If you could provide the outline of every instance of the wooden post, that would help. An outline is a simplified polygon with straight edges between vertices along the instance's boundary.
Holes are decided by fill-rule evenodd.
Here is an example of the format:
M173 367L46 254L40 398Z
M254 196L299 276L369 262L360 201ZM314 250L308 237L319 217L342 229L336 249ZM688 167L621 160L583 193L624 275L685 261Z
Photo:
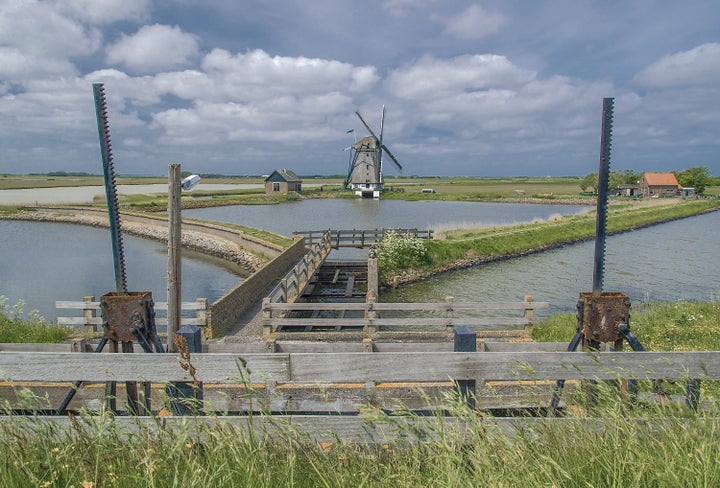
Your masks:
M445 300L446 304L446 320L447 318L446 327L448 329L452 329L454 326L454 311L453 307L454 297L452 296L446 296Z
M168 269L167 273L168 297L168 305L167 348L168 352L177 352L173 339L180 326L181 308L181 191L181 169L180 164L174 163L169 165L168 180Z
M528 319L528 321L532 321L534 317L534 309L532 308L526 308L524 311L524 318ZM529 304L533 302L535 298L531 295L525 295L525 302Z
M262 302L263 336L264 339L268 339L272 333L272 325L271 321L272 317L272 312L267 306L270 302L270 297L265 297Z
M92 336L95 332L100 330L101 326L96 327L95 324L92 324L90 319L96 317L96 310L88 305L83 311L84 317L86 320L86 335ZM87 303L95 301L95 296L84 296L83 301Z
M202 414L203 389L202 382L175 382L168 384L166 391L169 399L172 412L176 415L186 415L190 414L195 415ZM201 328L193 325L185 325L177 331L176 335L184 338L187 348L187 353L192 354L202 352ZM191 363L192 358L188 359Z
M454 329L454 352L476 352L477 348L476 337L476 332L468 326L462 326ZM470 409L475 409L475 400L476 380L458 380L457 385L460 394L465 400Z

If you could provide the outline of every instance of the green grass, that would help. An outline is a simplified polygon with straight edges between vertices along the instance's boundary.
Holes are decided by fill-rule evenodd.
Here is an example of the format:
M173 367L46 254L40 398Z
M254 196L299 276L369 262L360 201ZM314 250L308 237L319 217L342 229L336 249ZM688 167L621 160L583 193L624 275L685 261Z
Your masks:
M569 216L552 221L476 230L459 230L445 233L443 238L431 240L427 243L429 260L425 270L442 269L464 260L482 261L517 255L561 244L575 242L592 238L595 233L595 213ZM666 205L645 207L619 206L608 211L607 232L612 233L628 230L668 220L690 216L720 206L720 200L694 200L692 201L674 201Z
M658 351L720 351L720 302L692 302L681 301L669 303L660 302L632 304L630 325L633 332L647 350ZM569 342L575 333L577 322L575 314L571 313L555 314L544 323L534 325L532 329L532 340L543 342Z
M67 328L54 325L47 322L36 313L31 311L28 318L23 318L23 302L17 303L12 311L8 309L6 297L0 295L0 343L56 343L64 339L70 335L72 330Z
M215 426L210 420L191 430L190 423L165 428L161 419L151 428L138 424L131 430L114 421L110 414L83 415L64 428L15 416L0 425L0 446L2 486L169 487L245 486L262 487L294 486L303 487L411 486L426 487L603 486L634 487L717 486L720 481L720 465L717 461L718 423L715 412L696 414L656 405L642 405L643 420L637 420L627 404L620 404L613 390L598 384L598 401L591 420L580 402L567 423L530 424L508 435L456 401L450 405L450 412L468 426L464 431L439 422L440 417L424 417L421 430L402 426L401 419L378 416L373 421L411 438L425 438L421 443L395 442L378 445L356 444L338 441L319 446L289 425L261 415L262 421L277 428L272 439L261 430L248 430L228 424Z

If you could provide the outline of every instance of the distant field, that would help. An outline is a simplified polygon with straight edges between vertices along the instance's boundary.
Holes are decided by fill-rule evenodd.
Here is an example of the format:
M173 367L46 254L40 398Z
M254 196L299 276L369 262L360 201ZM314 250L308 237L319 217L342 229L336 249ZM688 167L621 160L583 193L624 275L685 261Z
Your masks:
M577 177L516 177L494 178L444 177L388 177L385 182L387 191L381 198L411 200L461 200L473 201L504 200L514 198L538 198L552 200L578 197L581 191L580 184L581 179ZM52 177L41 175L0 175L0 190L7 189L41 188L96 185L104 185L103 176L62 176ZM217 191L197 191L186 196L205 197L212 196L212 200L225 200L227 204L250 203L277 203L283 199L265 197L263 188ZM303 195L310 197L352 197L351 193L341 191L343 180L339 178L303 178ZM231 184L261 184L265 181L259 177L223 177L219 178L205 178L202 183ZM167 204L155 195L137 195L122 203L139 207ZM167 183L167 178L163 176L150 177L118 177L117 183L125 185L140 184ZM706 188L706 195L715 196L720 194L720 186ZM423 193L423 189L433 189L435 193Z
M559 178L534 177L490 178L472 178L445 177L441 178L413 178L409 179L401 178L386 179L386 188L403 187L406 193L421 193L423 189L434 189L437 195L477 194L487 196L497 195L508 196L542 196L577 195L581 190L579 186L580 178L563 177Z

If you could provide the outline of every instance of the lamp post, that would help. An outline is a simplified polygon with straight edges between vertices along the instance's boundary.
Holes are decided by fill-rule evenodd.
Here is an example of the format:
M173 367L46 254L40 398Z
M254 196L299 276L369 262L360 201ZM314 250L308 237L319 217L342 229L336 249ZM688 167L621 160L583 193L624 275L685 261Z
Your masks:
M181 308L181 225L181 190L191 190L200 180L199 175L193 175L181 180L181 165L177 163L169 164L168 177L168 266L167 282L168 286L168 308L167 347L168 352L177 352L174 342L174 338L180 326Z

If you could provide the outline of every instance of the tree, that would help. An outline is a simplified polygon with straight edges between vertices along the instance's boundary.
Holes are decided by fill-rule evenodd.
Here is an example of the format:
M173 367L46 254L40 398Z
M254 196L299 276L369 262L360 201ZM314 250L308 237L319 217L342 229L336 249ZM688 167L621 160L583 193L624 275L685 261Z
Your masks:
M703 195L707 186L710 186L712 182L712 175L708 167L702 166L696 166L677 173L676 174L679 183L684 187L692 187L698 195Z
M582 178L579 185L583 193L587 188L591 188L593 192L596 192L597 190L599 178L598 173L591 173Z

